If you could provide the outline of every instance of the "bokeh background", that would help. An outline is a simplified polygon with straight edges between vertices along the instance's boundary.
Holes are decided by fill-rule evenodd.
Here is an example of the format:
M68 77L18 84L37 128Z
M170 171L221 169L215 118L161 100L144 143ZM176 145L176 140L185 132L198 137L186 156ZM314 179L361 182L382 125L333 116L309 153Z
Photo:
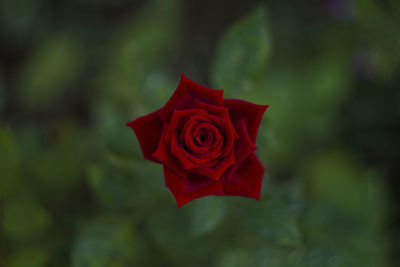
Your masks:
M400 266L400 183L399 179L400 139L400 2L396 0L315 0L267 1L101 0L1 0L0 8L0 266L11 267L92 267L167 266L362 267ZM143 160L137 140L125 123L162 106L177 87L181 73L205 86L225 89L225 97L242 99L271 106L263 120L257 141L258 155L266 168L261 201L235 197L208 197L196 200L179 209L164 184L161 166Z

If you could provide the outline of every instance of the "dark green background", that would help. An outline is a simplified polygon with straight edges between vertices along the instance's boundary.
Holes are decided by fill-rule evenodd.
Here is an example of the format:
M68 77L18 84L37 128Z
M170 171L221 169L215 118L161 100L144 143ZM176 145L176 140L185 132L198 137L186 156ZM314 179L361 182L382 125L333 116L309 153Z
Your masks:
M400 240L399 191L400 103L400 2L396 0L229 1L137 0L70 0L1 0L0 9L0 267L43 267L205 266L324 267L374 267L399 266ZM179 209L164 184L161 166L143 160L137 140L125 123L160 107L166 102L178 84L181 73L206 86L224 89L226 98L238 98L270 106L262 122L257 142L257 154L266 168L261 201L236 197L208 197L196 200Z

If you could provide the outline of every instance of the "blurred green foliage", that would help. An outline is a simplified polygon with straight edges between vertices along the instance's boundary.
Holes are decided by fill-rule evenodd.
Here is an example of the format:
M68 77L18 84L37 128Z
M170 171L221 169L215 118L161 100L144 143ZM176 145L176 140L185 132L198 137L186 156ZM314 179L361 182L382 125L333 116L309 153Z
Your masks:
M60 33L46 39L41 43L38 44L38 48L34 51L25 68L21 72L21 77L18 79L21 83L19 91L21 101L24 105L36 108L47 108L62 98L64 91L68 89L68 85L75 80L80 73L80 68L84 67L81 48L78 41L74 36Z
M266 22L265 13L264 9L260 7L255 10L247 17L242 19L235 24L226 32L217 49L217 57L215 60L212 75L215 87L220 88L227 88L227 96L232 97L238 90L242 90L248 87L252 77L260 73L267 61L270 53L270 39Z
M0 266L13 267L71 266L76 267L174 266L357 267L399 266L400 224L396 222L396 194L391 177L397 175L399 135L395 130L398 125L400 96L399 91L400 35L398 31L400 6L396 0L387 1L383 4L370 0L322 0L312 8L301 1L252 1L248 4L232 1L220 6L211 1L201 1L207 8L206 14L198 13L194 2L174 0L130 1L79 1L5 0L0 3L0 34L2 41L0 76ZM207 197L196 200L178 210L172 196L164 185L162 168L143 159L137 140L125 123L162 106L175 89L181 72L206 86L225 89L225 96L270 105L260 129L256 152L267 170L260 201L234 197ZM191 29L203 22L220 30L218 40L206 39L198 43L191 42L203 33ZM210 65L209 77L203 77L187 51L203 53L201 66Z

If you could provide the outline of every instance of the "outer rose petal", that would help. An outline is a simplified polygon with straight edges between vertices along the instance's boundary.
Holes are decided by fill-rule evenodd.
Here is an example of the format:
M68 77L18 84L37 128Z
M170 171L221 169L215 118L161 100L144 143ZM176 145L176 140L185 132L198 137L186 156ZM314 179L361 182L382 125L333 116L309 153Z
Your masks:
M267 105L258 105L245 101L237 99L224 99L224 106L230 109L229 110L231 120L234 121L244 119L246 120L247 129L250 137L254 144L255 144L258 131L261 121L263 115L266 110L269 106Z
M232 195L248 197L254 198L260 201L260 197L262 181L265 169L260 162L254 153L248 157L241 163L232 176L230 180L223 180L224 194L227 195Z
M203 175L211 179L218 180L220 179L222 175L226 172L227 169L235 163L235 155L233 151L232 151L223 159L222 159L218 165L214 167L210 167L196 168L190 169L190 172L198 174Z
M168 122L170 119L174 110L188 108L192 108L194 105L196 99L209 104L220 106L222 106L223 102L223 90L218 90L205 87L192 81L186 77L182 73L181 80L176 90L164 107L158 112L163 121Z
M256 150L257 148L253 143L248 134L245 121L243 119L238 121L237 121L233 124L239 136L237 146L236 144L235 153L235 163L236 164L231 167L224 173L224 177L228 179L230 179L232 175L235 171L237 167L241 164L241 162Z
M181 166L181 164L170 151L170 147L163 142L161 141L156 151L156 152L153 153L153 157L160 161L164 166L167 166L172 169L177 173L185 180L188 175L188 174Z
M187 180L185 180L180 177L173 171L164 165L163 166L166 186L170 189L176 200L178 208L191 201L198 198L208 195L223 195L223 186L221 182L198 175L190 174Z
M194 107L197 108L207 111L210 114L217 115L225 119L230 120L229 117L229 112L228 108L213 105L202 102L197 99L196 98Z
M132 128L136 135L140 145L144 158L157 163L161 162L152 155L156 150L163 132L164 124L160 117L158 115L158 111L149 114L138 118L132 121L127 123L126 125Z

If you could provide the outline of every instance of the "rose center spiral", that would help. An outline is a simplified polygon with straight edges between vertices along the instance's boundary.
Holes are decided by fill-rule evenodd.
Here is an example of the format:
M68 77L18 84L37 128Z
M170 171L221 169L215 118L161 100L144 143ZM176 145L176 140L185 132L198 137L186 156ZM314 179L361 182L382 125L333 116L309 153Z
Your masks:
M191 120L193 121L188 122L183 131L181 135L181 143L184 148L190 153L199 154L203 155L212 151L220 150L223 142L223 138L221 134L221 131L218 126L214 125L214 123L207 121Z
M205 146L210 145L213 141L214 137L213 133L209 130L204 128L194 132L194 141L196 145L201 146Z

